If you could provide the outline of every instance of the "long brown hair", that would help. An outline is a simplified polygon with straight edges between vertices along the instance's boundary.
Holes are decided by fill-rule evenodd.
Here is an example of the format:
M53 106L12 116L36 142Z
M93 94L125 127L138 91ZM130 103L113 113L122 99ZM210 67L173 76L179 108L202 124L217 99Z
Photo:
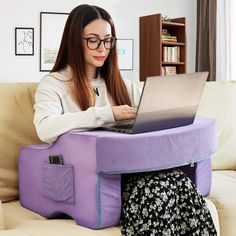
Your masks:
M84 27L94 20L98 19L102 19L106 21L110 24L112 32L112 36L116 37L115 27L111 17L108 12L101 8L100 7L83 4L73 9L69 15L65 26L58 54L53 68L50 72L56 72L65 68L68 64L71 68L73 73L72 81L73 79L74 93L76 103L80 106L81 110L85 110L92 106L93 106L93 97L92 89L86 77L86 64L83 51L82 36ZM125 85L122 79L118 66L117 46L116 46L110 50L109 55L104 64L99 70L100 75L105 81L108 91L116 105L125 105L123 104L132 105Z

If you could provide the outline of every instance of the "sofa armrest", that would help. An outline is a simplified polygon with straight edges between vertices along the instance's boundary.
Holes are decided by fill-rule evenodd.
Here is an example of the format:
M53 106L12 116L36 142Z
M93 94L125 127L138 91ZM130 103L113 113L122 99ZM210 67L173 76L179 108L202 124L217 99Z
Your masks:
M2 203L0 199L0 230L6 229L5 228L3 215L3 212Z

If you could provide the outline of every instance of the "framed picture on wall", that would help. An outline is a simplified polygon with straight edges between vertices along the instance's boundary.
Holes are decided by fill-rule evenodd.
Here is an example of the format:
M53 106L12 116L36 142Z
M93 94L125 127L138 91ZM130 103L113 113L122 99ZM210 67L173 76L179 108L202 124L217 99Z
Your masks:
M15 30L15 55L24 55L22 56L34 55L34 28L30 28L16 27Z
M118 57L118 61L120 70L133 70L133 39L118 39L117 41Z
M40 71L50 71L54 65L55 61L57 55L61 40L65 24L68 17L69 13L44 12L40 12Z

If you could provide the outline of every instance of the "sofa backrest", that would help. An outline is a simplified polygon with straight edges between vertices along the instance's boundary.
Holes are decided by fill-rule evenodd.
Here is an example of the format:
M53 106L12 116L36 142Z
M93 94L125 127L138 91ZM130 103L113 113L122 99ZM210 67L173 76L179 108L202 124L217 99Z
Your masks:
M217 81L215 82L207 82L202 97L199 107L198 111L198 115L206 116L211 117L216 119L217 135L217 152L213 156L213 164L212 168L216 170L219 169L227 169L236 170L236 81Z
M0 83L0 199L2 202L11 200L18 199L18 174L17 170L18 156L20 148L25 145L30 145L34 144L41 143L37 136L33 123L33 114L34 94L38 83Z

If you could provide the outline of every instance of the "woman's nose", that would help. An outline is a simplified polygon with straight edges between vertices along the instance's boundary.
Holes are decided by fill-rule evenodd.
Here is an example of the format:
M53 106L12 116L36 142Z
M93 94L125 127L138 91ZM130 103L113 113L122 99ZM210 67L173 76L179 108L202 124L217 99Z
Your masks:
M100 51L105 51L106 50L103 42L101 42L97 50Z

